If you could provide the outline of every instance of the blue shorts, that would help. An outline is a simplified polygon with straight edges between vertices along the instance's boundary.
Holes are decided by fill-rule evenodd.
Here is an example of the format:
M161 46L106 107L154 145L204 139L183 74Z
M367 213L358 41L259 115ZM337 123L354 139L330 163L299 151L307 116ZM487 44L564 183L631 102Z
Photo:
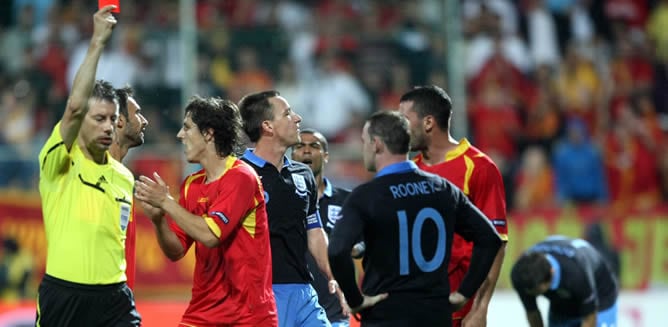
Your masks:
M617 327L617 303L615 302L611 307L603 311L597 312L597 320L596 327ZM582 320L580 319L564 319L550 314L548 327L580 327Z
M325 310L319 305L317 294L313 287L309 284L273 284L272 286L276 301L279 323L279 327L329 327L331 326L327 318Z

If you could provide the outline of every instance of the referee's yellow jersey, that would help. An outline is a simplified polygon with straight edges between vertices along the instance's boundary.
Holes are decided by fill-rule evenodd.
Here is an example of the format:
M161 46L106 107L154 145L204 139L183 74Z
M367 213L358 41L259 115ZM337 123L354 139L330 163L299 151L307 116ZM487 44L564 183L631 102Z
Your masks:
M64 280L77 283L95 285L111 284L126 281L125 241L127 228L130 217L133 196L134 178L131 172L107 153L107 163L100 165L85 157L75 140L69 153L63 142L58 122L39 155L40 171L39 187L42 203L42 209L47 241L47 253L46 274Z

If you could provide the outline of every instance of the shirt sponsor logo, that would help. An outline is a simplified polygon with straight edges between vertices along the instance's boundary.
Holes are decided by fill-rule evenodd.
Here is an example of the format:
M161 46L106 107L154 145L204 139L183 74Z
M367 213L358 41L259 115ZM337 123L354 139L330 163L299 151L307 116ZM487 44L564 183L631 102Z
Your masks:
M120 206L120 227L122 231L126 231L127 228L129 223L130 217L131 207L128 205L124 203L123 202Z
M228 224L229 222L229 220L222 212L214 211L209 214L209 215L213 217L218 217L223 223Z
M207 203L208 201L208 197L201 197L196 201L199 203Z

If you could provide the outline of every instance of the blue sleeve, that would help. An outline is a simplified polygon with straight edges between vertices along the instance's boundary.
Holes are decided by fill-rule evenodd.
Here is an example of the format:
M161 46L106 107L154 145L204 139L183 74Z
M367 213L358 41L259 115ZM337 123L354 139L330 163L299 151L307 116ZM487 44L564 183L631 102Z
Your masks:
M318 190L312 172L309 171L305 176L308 183L309 191L308 189L309 199L308 213L305 222L306 230L318 228L322 228L322 223L320 217L318 213L319 210L318 205Z

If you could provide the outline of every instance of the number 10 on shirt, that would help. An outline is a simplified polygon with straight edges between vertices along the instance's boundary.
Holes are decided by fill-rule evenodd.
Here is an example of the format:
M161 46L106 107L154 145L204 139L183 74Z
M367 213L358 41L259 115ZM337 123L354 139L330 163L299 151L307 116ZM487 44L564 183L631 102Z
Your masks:
M409 255L409 245L410 247L410 253L417 267L423 272L430 272L434 271L440 267L444 260L446 252L446 229L444 220L440 213L433 208L426 207L421 209L418 213L412 228L408 224L408 218L405 210L398 211L397 216L399 224L399 263L400 275L404 276L410 274ZM437 232L437 241L435 255L429 260L425 259L422 247L422 232L424 224L428 220L432 220L436 226Z

